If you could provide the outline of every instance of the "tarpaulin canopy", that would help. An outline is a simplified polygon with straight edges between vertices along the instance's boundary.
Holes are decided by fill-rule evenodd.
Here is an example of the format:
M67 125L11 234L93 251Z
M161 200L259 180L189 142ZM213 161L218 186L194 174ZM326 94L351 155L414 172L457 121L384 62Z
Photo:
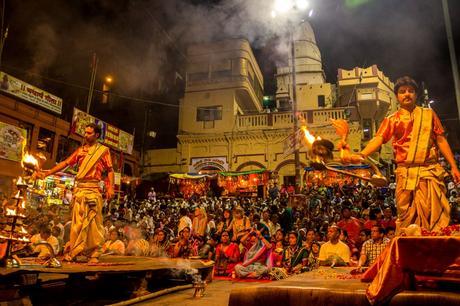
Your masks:
M178 174L170 174L170 178L181 179L202 179L207 177L211 177L210 175L202 174L184 173L180 173L182 174L176 173Z
M252 174L257 174L265 172L266 170L265 168L261 168L263 169L251 170L239 172L220 172L217 174L224 176L236 176Z
M343 170L348 170L365 169L369 169L370 167L369 165L365 164L361 165L327 165L329 166L336 169ZM307 171L314 171L316 170L312 167L305 167L304 170Z

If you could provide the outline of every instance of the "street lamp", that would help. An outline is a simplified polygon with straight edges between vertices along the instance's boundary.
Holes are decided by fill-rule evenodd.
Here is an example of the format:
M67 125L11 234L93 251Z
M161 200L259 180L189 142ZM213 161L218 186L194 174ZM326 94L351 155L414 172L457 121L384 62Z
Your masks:
M113 77L109 75L107 75L104 79L102 90L102 104L107 104L109 99L109 95L113 81Z
M293 119L294 141L294 151L295 173L295 192L300 193L300 184L301 180L300 171L300 163L299 150L297 142L298 120L297 111L298 113L296 94L296 71L294 37L294 28L291 21L289 21L290 40L291 50L292 79L292 105ZM273 9L271 15L275 19L278 14L283 15L295 12L305 12L309 7L309 2L306 0L274 0ZM311 8L307 16L312 17L313 11Z

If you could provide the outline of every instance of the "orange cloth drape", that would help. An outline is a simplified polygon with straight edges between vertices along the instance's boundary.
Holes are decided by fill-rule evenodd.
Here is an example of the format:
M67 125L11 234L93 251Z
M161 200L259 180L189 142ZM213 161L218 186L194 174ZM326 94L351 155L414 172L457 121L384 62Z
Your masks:
M366 292L366 296L371 304L379 304L383 303L400 291L407 289L409 276L416 274L441 274L451 265L455 263L460 257L460 237L445 237L396 237L391 243L389 247L380 255L378 259L366 272L363 276L362 281L372 281Z

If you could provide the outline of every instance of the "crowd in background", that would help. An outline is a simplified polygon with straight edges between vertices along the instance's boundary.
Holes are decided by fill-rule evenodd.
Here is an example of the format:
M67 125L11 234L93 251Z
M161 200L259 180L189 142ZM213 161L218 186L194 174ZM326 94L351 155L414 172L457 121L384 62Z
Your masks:
M172 257L208 259L215 261L215 275L258 278L262 277L283 278L290 274L311 270L320 265L351 265L360 268L370 265L395 235L396 208L394 201L395 183L391 182L387 188L377 188L355 181L340 185L336 184L331 186L317 185L306 187L302 190L303 198L293 206L289 201L289 195L294 189L270 184L267 199L247 198L213 198L205 197L186 200L158 197L153 189L146 195L146 199L128 199L105 206L104 232L106 241L101 250L104 256L108 254L159 257ZM32 237L34 252L46 257L50 250L38 242L46 241L51 245L55 254L62 254L69 237L70 225L69 212L60 211L58 206L28 211L27 228ZM460 200L458 186L447 180L448 197L452 207L452 223L458 223Z

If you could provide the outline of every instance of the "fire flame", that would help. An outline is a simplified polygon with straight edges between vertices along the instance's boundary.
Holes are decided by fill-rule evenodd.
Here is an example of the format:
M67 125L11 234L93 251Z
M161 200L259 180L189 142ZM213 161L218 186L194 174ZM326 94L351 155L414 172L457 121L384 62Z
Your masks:
M318 136L317 137L313 136L309 131L306 126L302 126L301 128L304 133L305 139L309 145L312 145L316 140L320 140L322 138Z
M16 185L24 185L26 184L22 177L20 175L17 180Z
M17 210L13 209L6 208L6 216L16 216L16 211Z
M22 193L18 190L14 197L16 199L21 199L22 198L21 194Z
M25 153L21 161L21 165L23 168L28 167L38 168L38 160L32 155L28 153Z

